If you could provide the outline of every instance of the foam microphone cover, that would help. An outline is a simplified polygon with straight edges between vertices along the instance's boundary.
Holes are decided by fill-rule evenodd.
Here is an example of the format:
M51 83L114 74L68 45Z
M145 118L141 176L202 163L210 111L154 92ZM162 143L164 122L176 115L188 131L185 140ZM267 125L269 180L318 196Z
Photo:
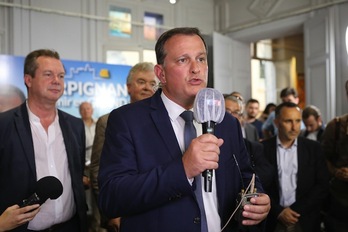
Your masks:
M60 181L56 177L52 176L48 176L41 178L37 183L37 188L36 192L38 196L42 199L42 203L41 204L45 202L48 198L53 199L51 200L56 199L61 195L63 191L63 187Z
M28 199L23 200L22 204L19 205L22 207L29 205L38 204L42 204L49 198L53 200L58 198L62 193L63 191L63 187L61 182L56 177L52 176L46 176L37 181L35 191Z
M225 113L225 103L223 95L217 90L212 88L204 88L199 91L196 96L193 109L195 120L199 123L204 123L212 121L212 122L217 123L221 123L224 117Z

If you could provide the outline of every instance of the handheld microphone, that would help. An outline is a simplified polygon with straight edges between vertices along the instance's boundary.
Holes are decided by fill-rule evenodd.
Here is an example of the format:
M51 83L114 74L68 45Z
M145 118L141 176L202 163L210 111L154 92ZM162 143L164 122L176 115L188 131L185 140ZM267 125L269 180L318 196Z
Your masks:
M198 123L202 124L203 133L214 134L214 129L216 124L221 123L224 117L225 113L225 104L223 95L218 91L214 89L210 88L204 88L199 91L196 96L193 109L195 119ZM213 170L207 170L203 172L204 182L204 189L207 193L212 191L212 184Z
M63 187L61 182L56 177L52 176L46 176L37 181L35 191L30 197L22 201L22 202L19 207L24 207L30 205L38 204L42 205L48 198L53 199L51 200L56 199L61 195L63 191Z

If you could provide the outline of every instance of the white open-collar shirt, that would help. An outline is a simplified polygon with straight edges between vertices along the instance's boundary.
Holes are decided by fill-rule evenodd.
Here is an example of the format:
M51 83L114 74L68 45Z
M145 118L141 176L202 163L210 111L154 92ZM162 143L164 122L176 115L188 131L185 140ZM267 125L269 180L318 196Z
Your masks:
M35 114L31 112L27 104L34 149L37 180L38 180L46 176L54 176L60 180L63 186L63 192L61 196L54 200L48 199L45 203L41 205L41 208L37 215L29 222L28 229L33 230L43 230L55 224L58 224L66 221L72 218L76 211L72 188L71 178L68 164L68 160L62 132L59 123L58 111L56 111L56 115L53 123L48 128L47 133L42 125L39 118Z

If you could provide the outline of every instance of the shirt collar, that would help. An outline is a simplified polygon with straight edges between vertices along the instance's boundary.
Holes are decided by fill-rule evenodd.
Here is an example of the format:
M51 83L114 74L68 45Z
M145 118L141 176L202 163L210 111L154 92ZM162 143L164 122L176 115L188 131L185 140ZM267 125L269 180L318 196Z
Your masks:
M35 122L39 122L40 124L40 118L33 113L30 109L28 105L28 101L26 101L26 105L28 113L29 119L30 121ZM59 117L58 115L58 111L56 108L56 115L54 121L54 123L58 122Z
M162 91L161 96L163 102L165 106L171 121L174 121L178 119L179 116L181 119L180 115L182 112L186 110L186 109L169 99ZM190 110L192 110L191 108Z
M277 146L285 149L284 147L283 146L280 140L278 134L276 138ZM294 142L291 146L292 147L286 148L287 149L292 149L297 147L298 143L298 139L296 138Z

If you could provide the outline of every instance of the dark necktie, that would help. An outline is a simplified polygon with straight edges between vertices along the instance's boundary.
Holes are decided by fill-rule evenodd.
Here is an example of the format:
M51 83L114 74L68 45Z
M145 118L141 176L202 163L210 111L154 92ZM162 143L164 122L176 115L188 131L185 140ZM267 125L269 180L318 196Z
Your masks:
M196 130L193 124L193 112L191 111L185 111L180 115L185 121L184 133L184 137L185 151L190 146L191 140L197 137L196 132ZM201 232L208 232L206 217L204 207L202 194L201 179L201 175L199 175L194 178L195 180L196 188L194 192L195 192L196 198L198 202L201 214Z

